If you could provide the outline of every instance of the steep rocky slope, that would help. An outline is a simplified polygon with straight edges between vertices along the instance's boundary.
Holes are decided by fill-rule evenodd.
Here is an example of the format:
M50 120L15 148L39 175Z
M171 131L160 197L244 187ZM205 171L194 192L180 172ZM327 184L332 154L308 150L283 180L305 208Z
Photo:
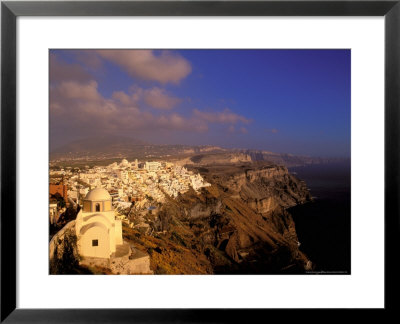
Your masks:
M149 215L149 223L152 229L152 235L146 235L134 229L124 228L125 238L132 240L138 248L150 253L152 270L158 273L300 273L312 267L312 263L298 248L298 240L293 219L285 209L312 200L304 183L290 174L285 167L260 163L246 163L241 165L233 164L199 167L191 167L203 175L212 185L204 189L198 194L191 190L175 199L171 199L160 207L157 215Z

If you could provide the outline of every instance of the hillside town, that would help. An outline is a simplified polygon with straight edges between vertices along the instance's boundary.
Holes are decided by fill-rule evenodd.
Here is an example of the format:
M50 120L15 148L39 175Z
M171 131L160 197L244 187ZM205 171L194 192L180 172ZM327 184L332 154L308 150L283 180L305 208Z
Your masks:
M167 162L149 161L140 162L136 159L133 163L124 159L119 163L115 162L107 166L95 166L91 168L87 166L82 169L69 167L63 168L54 168L50 170L50 203L49 208L50 224L57 223L60 215L64 213L67 205L79 205L91 189L98 188L103 188L107 190L112 198L114 208L117 212L123 210L136 211L136 216L154 209L168 197L174 198L192 188L197 192L203 187L211 186L204 181L201 175L188 170L184 167ZM129 213L120 213L127 223L131 220Z

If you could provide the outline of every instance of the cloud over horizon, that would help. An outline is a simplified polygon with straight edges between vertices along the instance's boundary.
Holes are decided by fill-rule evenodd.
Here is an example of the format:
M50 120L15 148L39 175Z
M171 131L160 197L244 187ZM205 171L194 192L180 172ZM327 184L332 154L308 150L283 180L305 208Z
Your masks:
M203 112L197 109L193 109L188 117L176 112L162 111L158 114L141 107L137 94L133 94L129 95L122 91L118 91L114 92L111 98L106 98L99 93L98 89L98 85L96 81L92 80L86 83L82 83L71 81L66 81L54 86L50 90L50 103L51 119L56 127L57 121L70 124L72 128L82 128L89 131L91 127L100 127L104 130L118 130L125 131L150 130L154 131L154 128L174 131L175 130L180 131L203 132L208 130L209 124L232 124L243 123L247 124L251 121L244 117L234 113L226 109L222 111L208 112ZM140 89L140 93L144 90Z
M101 93L99 84L95 77L88 72L85 67L77 63L69 63L60 59L55 55L50 55L50 132L56 134L66 129L75 136L86 136L94 133L127 134L137 136L144 135L149 132L161 132L165 131L174 132L203 133L208 131L211 124L216 125L225 125L250 124L250 119L235 113L227 108L221 111L211 110L203 111L198 108L183 107L179 111L175 111L175 107L182 104L183 100L164 88L157 86L145 87L133 84L126 91L115 89L109 97ZM119 54L118 58L130 66L132 74L136 63L145 60L154 61L161 60L158 65L162 71L164 62L175 62L172 69L178 66L179 73L167 73L163 71L157 78L155 70L144 67L140 71L142 77L148 72L147 76L161 82L176 81L184 76L188 71L184 64L180 67L182 58L171 53L163 54L158 58L151 54L142 52L136 55ZM116 60L117 56L116 51L109 51L102 56Z

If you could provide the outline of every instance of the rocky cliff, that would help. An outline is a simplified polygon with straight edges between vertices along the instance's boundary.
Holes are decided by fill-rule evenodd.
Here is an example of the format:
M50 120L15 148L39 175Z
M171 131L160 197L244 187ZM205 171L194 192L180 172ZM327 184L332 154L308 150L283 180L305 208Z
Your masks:
M196 171L201 173L212 186L202 189L200 195L191 190L175 199L171 199L160 208L159 213L148 220L154 231L152 235L143 235L125 227L124 234L134 241L137 247L143 249L151 255L151 266L156 273L300 273L312 268L312 263L298 248L298 240L293 220L286 208L312 200L305 183L292 176L285 167L261 163L246 163L242 165L235 164L219 165L203 167L191 167ZM158 224L163 224L162 229Z
M348 161L348 158L335 158L319 157L303 156L284 153L279 153L271 152L263 150L235 150L250 157L252 161L267 161L279 165L283 165L287 167L300 166L314 164L319 164L336 163L341 162Z

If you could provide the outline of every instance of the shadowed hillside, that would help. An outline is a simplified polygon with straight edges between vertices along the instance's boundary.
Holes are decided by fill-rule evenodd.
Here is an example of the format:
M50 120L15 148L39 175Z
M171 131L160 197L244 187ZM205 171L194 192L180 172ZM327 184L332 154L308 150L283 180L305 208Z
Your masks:
M304 183L289 174L286 168L277 166L261 164L253 166L247 165L220 165L209 169L203 168L198 169L213 186L205 188L198 194L191 190L175 199L169 199L160 209L157 215L148 218L148 222L153 230L151 235L146 235L135 229L124 227L124 237L134 243L138 248L150 254L152 270L156 273L165 274L248 273L301 273L312 267L312 263L298 248L298 240L293 220L286 208L312 200Z

